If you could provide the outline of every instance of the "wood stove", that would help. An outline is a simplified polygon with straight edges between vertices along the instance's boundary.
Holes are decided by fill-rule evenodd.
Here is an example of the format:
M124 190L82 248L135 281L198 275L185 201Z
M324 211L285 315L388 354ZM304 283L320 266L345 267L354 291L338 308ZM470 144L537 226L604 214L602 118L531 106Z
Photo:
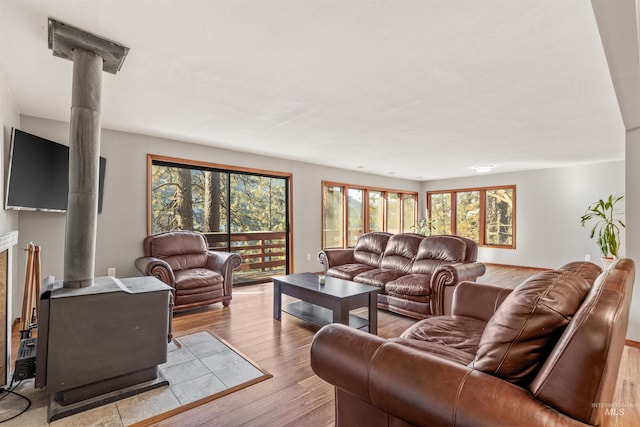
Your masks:
M157 366L166 361L171 319L170 288L154 277L141 277L121 279L110 277L94 277L96 242L102 75L103 71L116 74L120 69L129 49L122 45L53 19L48 18L48 44L54 55L73 62L69 148L69 188L66 224L64 280L46 284L41 295L38 323L38 341L36 361L36 387L47 387L49 395L49 422L57 419L167 383L161 376Z
M171 327L170 288L154 277L139 277L120 279L109 277L96 277L92 287L72 289L64 288L61 281L49 282L41 295L38 329L38 343L36 363L36 388L46 387L50 396L49 422L129 395L167 384L156 366L166 361Z

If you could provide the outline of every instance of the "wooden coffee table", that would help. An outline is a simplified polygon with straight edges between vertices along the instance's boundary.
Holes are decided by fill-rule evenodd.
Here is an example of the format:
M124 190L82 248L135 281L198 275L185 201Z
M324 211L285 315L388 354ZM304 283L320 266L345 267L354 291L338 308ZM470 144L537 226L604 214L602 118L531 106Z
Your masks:
M377 334L377 296L379 288L350 281L335 278L327 276L324 284L319 284L319 275L311 273L302 273L290 275L273 277L274 293L273 318L280 321L282 311L319 326L323 326L330 323L341 323L359 329L367 328L370 333ZM350 314L350 310L362 307L368 307L368 319ZM300 300L282 308L282 294L291 296Z

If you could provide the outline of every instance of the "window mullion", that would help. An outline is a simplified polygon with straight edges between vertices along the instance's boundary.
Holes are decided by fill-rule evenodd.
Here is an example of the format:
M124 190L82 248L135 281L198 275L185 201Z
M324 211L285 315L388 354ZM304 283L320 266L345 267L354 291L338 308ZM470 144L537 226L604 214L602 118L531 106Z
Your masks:
M480 191L480 200L479 223L479 245L485 245L486 240L485 236L486 216L486 190L482 189Z
M453 235L457 235L457 192L451 192L451 234Z

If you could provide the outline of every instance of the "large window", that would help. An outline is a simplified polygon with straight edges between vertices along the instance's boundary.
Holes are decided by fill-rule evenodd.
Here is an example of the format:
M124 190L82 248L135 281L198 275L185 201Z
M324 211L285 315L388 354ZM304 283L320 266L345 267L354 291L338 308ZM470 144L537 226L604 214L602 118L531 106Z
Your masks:
M506 245L510 246L514 245L514 211L515 189L494 189L486 190L485 195L486 204L485 227L485 244L490 245Z
M323 190L323 209L324 213L323 224L323 240L327 243L328 247L342 247L344 234L344 192L342 187L336 186L326 186Z
M323 223L322 242L324 248L335 248L354 247L358 237L366 232L375 231L387 231L392 233L407 232L412 231L411 227L415 226L417 218L417 193L358 186L328 182L323 182L322 219Z
M382 231L385 229L384 222L385 217L384 194L382 191L369 190L368 193L368 209L369 213L368 218L368 230L371 232L378 231Z
M433 228L433 234L454 234L472 239L482 246L510 248L515 248L515 210L516 190L515 186L506 186L502 187L480 188L427 192L427 205L428 215Z
M463 191L456 193L456 234L473 240L479 243L480 231L479 221L480 213L480 191Z
M364 205L363 201L364 189L349 188L347 193L348 195L348 216L347 220L348 240L348 246L354 246L357 239L364 231Z
M401 199L400 194L391 192L387 194L387 231L395 234L399 233L401 229Z
M432 228L432 234L436 235L445 234L451 234L452 216L451 208L452 204L451 201L452 197L452 193L431 193L428 198L429 210Z
M417 202L417 196L413 194L402 194L403 217L402 224L403 225L402 232L415 232L411 227L415 226L416 222Z
M149 155L149 217L148 233L153 234L173 230L191 230L203 233L208 240L209 249L236 252L242 257L243 263L234 273L234 283L247 283L263 281L270 276L288 273L289 267L290 239L288 225L291 221L289 217L289 194L290 174L244 169L193 161Z

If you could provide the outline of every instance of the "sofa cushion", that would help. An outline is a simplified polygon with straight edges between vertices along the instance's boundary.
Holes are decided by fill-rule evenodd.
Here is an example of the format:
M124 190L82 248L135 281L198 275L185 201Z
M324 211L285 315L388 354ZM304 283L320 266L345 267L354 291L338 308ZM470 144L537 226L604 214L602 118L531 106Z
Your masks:
M193 268L195 269L190 269L175 271L175 287L177 290L181 290L205 288L210 286L214 286L217 288L222 288L223 280L223 276L217 272L204 268Z
M346 280L353 280L354 277L359 274L374 269L374 267L368 265L362 264L344 264L337 266L333 267L327 270L327 275L338 278Z
M169 232L155 235L150 244L150 255L164 260L170 265L173 270L180 270L202 266L206 264L207 260L207 248L205 240L203 236L196 233Z
M601 267L593 263L586 261L575 261L566 264L556 270L571 272L581 277L585 278L590 285L593 285L596 279L603 271Z
M387 243L381 263L381 268L397 270L405 273L409 273L418 252L418 248L424 237L420 235L403 233L404 234L396 234L390 237Z
M518 286L503 302L488 322L480 340L478 351L474 360L469 366L475 369L501 377L510 382L526 382L537 369L579 307L590 289L590 285L585 279L570 272L554 270L536 274Z
M196 233L171 232L155 235L151 242L151 255L159 258L163 258L171 256L207 252L206 244L203 236Z
M189 293L186 291L176 291L175 298L175 302L176 306L178 305L197 304L215 299L221 298L224 296L224 292L222 288L218 289L213 289L210 287L194 290Z
M353 254L355 263L364 264L373 267L380 267L383 254L391 234L383 232L371 232L363 235L359 237L354 248L354 252Z
M397 270L383 269L373 269L360 274L354 277L353 281L360 283L366 284L372 286L376 286L384 289L385 284L391 281L395 280L405 274Z
M434 273L437 268L442 265L460 262L464 261L467 248L465 241L455 236L441 235L443 236L430 236L423 238L419 246L415 261L413 263L411 273L427 274L430 275Z
M392 292L386 290L387 283L383 292L378 294L379 297L384 296L393 297L394 305L397 303L401 304L400 307L405 307L405 305L414 302L420 303L427 304L431 301L430 295L410 295ZM432 314L428 310L425 314Z
M385 284L385 290L391 294L409 295L416 296L425 296L430 294L430 284L431 276L423 274L408 274Z
M423 341L418 339L410 339L400 337L402 338L392 338L390 341L420 350L439 357L464 365L466 365L472 361L474 356L473 354L447 345L436 342Z
M435 343L443 345L460 350L470 354L472 358L476 354L482 333L486 326L486 323L477 319L459 316L435 316L419 321L402 333L401 337L403 338Z
M473 262L477 261L477 257L478 247L477 243L473 240L465 237L456 235L455 237L465 242L466 247L464 261L469 262Z
M207 253L201 253L199 254L188 254L172 256L164 258L164 259L171 267L175 274L178 271L183 270L205 266L207 262Z

